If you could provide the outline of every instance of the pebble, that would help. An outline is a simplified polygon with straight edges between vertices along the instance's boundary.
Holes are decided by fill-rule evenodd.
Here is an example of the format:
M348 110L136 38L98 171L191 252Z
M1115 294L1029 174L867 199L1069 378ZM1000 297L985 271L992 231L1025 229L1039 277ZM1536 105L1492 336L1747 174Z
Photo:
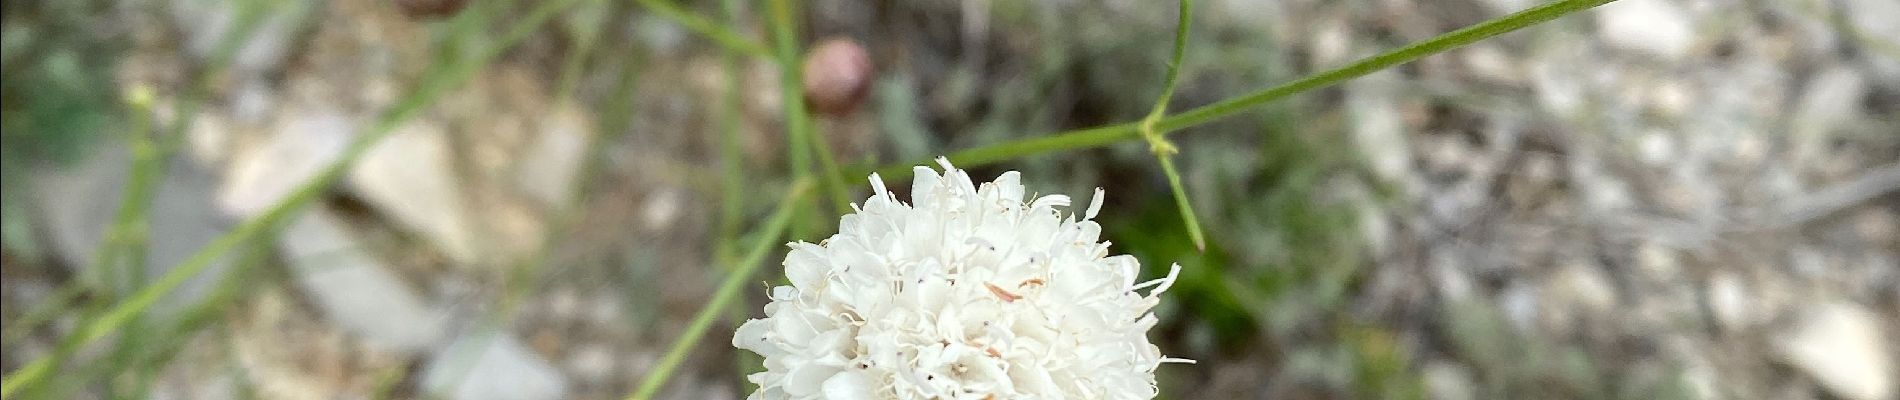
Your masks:
M455 171L447 131L430 122L416 121L400 127L367 152L350 170L351 188L374 208L392 217L398 224L427 238L451 259L464 265L479 263L481 252L477 243L481 237L476 225L470 220L463 190L466 186Z
M446 320L445 313L429 305L374 255L366 253L363 244L351 235L340 219L326 210L314 209L307 212L285 228L277 241L293 271L293 280L331 322L381 349L402 353L415 353L428 349L443 337Z
M422 373L422 386L427 393L453 400L535 400L564 398L567 391L567 382L559 370L511 335L488 328L475 328L438 352L429 362Z
M1605 42L1614 47L1660 58L1664 62L1671 62L1688 57L1695 43L1694 30L1691 17L1675 2L1660 0L1641 0L1617 2L1598 7L1594 12L1599 33Z
M1802 310L1800 323L1791 331L1777 337L1774 347L1784 360L1820 383L1829 392L1846 400L1891 400L1896 395L1895 376L1887 339L1878 315L1856 304L1837 302L1811 305Z

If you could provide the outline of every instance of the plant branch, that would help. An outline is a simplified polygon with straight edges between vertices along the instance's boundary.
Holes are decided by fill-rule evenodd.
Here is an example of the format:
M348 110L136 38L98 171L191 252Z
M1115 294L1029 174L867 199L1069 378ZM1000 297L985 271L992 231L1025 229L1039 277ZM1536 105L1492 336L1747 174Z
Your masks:
M1616 0L1559 0L1464 28L1359 60L1349 64L1290 82L1194 109L1156 121L1155 130L1170 132L1202 125L1263 104L1312 90L1331 86L1390 67L1463 46L1491 37L1592 8ZM1140 137L1137 122L1112 125L1041 135L951 153L948 158L959 165L967 167L984 165L1044 153L1100 147ZM881 167L873 170L888 178L908 176L912 165L928 164L929 160L916 161Z

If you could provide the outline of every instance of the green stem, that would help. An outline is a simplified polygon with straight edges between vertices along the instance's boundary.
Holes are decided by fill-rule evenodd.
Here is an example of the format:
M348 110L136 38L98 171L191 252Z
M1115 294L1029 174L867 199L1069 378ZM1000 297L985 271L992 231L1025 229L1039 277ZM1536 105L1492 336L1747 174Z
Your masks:
M733 271L729 273L714 294L712 300L699 310L691 322L647 376L643 378L638 388L628 399L633 400L643 400L651 398L665 383L673 372L705 335L712 323L726 308L732 304L751 275L758 270L777 243L776 239L782 235L790 223L797 205L801 203L809 183L806 179L795 182L763 228L758 240Z
M803 65L796 34L797 25L793 17L794 0L772 0L771 5L771 19L776 47L776 57L779 64L784 123L787 130L788 142L795 178L805 176L810 173L810 159L814 153L823 171L822 182L836 210L841 214L850 212L850 200L840 169L830 148L823 137L813 134L811 117L803 95Z
M772 53L765 47L723 26L713 23L706 19L684 11L669 1L663 0L636 0L639 4L700 34L709 38L730 50L752 56L765 57L771 57Z
M544 2L504 35L503 39L477 58L478 62L456 65L445 73L428 75L416 91L393 109L383 114L372 128L354 140L338 159L329 164L315 176L304 182L263 214L245 221L229 232L217 238L179 265L90 321L68 337L68 341L79 346L98 340L122 328L184 282L207 268L218 258L246 241L269 231L316 199L358 159L401 123L424 109L444 92L473 75L485 62L522 39L573 0ZM43 357L31 361L0 379L0 397L10 397L16 392L44 380L59 367L55 357Z
M1165 78L1164 89L1148 115L1147 119L1158 120L1165 115L1167 109L1172 96L1176 89L1181 66L1185 56L1185 52L1192 16L1192 0L1180 0L1179 5L1177 26L1171 56Z
M598 24L586 27L587 32L576 32L575 37L577 47L567 56L558 81L554 98L558 101L570 101L585 71L587 62L591 57L599 38L606 29ZM585 0L592 4L601 0Z
M716 264L728 266L727 273L735 273L739 267L737 256L739 235L745 212L745 180L740 139L741 131L740 121L744 105L741 91L743 77L742 54L728 50L721 57L727 83L722 99L720 126L720 148L723 179L718 237L712 258ZM741 26L742 20L743 0L723 0L721 3L727 26ZM737 352L735 368L743 374L749 374L759 368L762 361L757 355L747 352ZM742 307L732 307L727 316L735 325L743 322L748 315ZM740 291L735 300L741 304L748 304L748 292ZM741 392L751 392L749 386Z
M790 0L769 0L773 34L776 47L776 60L780 66L781 97L787 135L787 146L791 171L795 179L801 179L810 173L809 153L806 146L809 142L805 137L810 135L804 124L799 123L804 115L805 106L801 90L791 90L803 86L798 65L795 60L799 58L792 21Z
M1156 130L1157 124L1164 116L1177 84L1181 65L1184 58L1192 13L1192 0L1179 0L1177 31L1165 80L1164 90L1150 112L1138 126L1139 133L1149 142L1151 151L1156 157L1163 170L1192 243L1198 251L1205 251L1205 236L1196 217L1180 176L1170 158L1180 150L1165 138L1165 131Z
M1164 133L1197 126L1239 113L1253 107L1315 89L1327 87L1393 66L1413 61L1434 54L1611 2L1616 0L1559 0L1461 29L1356 61L1347 65L1276 86L1194 109L1156 121L1154 128ZM960 151L947 156L954 162L965 167L984 165L1043 153L1099 147L1140 137L1137 122L1047 134ZM911 166L927 164L930 160L918 160L911 162L878 168L877 172L889 179L908 176Z
M745 181L743 166L741 162L740 120L743 109L741 86L743 77L739 55L729 51L721 56L727 83L722 99L721 116L719 123L721 164L723 174L721 196L721 218L718 225L719 238L716 246L714 260L723 264L732 261L735 244L743 218ZM724 0L722 4L729 24L736 26L740 21L738 0Z
M5 324L4 334L0 334L0 348L15 348L15 344L29 335L35 328L58 315L67 309L71 302L79 299L82 294L86 293L86 288L82 283L75 281L63 285L45 300L35 305L19 319Z

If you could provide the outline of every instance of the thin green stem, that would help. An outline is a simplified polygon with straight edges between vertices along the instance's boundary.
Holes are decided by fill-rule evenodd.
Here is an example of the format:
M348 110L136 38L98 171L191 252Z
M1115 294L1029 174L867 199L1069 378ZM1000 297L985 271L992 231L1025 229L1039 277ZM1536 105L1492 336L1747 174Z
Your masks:
M1139 133L1148 141L1151 151L1157 159L1170 184L1170 188L1192 242L1197 250L1205 251L1205 236L1196 217L1180 176L1171 159L1180 150L1164 137L1166 132L1156 130L1157 123L1164 117L1178 81L1180 69L1185 53L1192 13L1192 0L1180 0L1179 5L1177 30L1165 80L1164 90L1149 113L1138 126Z
M115 332L146 311L160 299L211 265L216 259L250 239L266 233L316 199L369 149L390 133L401 123L424 109L443 93L472 76L480 67L534 30L573 0L544 2L504 35L497 45L489 48L474 62L455 65L444 73L429 75L409 97L382 115L372 128L354 140L338 159L326 166L315 176L304 182L265 212L240 224L231 231L217 238L173 269L88 322L68 337L68 341L83 346ZM17 391L38 384L59 367L55 358L43 357L25 364L0 380L0 397L10 397Z
M796 74L800 70L795 61L799 57L792 21L790 0L770 0L769 5L771 20L771 27L775 40L776 60L780 65L781 100L785 118L784 124L787 134L787 147L792 175L796 179L801 179L810 173L810 163L806 137L810 135L804 124L799 123L805 114L805 105L801 90L788 90L792 88L802 87L801 75Z
M647 376L643 378L638 388L628 399L633 400L643 400L651 398L665 383L677 367L704 337L706 332L721 313L733 303L751 275L756 272L777 245L776 239L786 231L796 209L810 185L808 180L800 180L793 183L781 203L763 227L757 241L733 271L729 273L715 292L711 301L699 310L691 322Z
M1156 101L1147 118L1151 120L1158 120L1165 115L1172 96L1176 89L1181 66L1183 62L1192 18L1192 0L1180 0L1179 5L1177 26L1171 56L1165 78L1164 90Z
M1205 251L1205 238L1195 213L1188 198L1180 176L1171 160L1172 157L1165 155L1159 155L1158 160L1167 178L1180 213L1191 240L1196 247L1197 251Z
M740 139L740 120L743 109L741 86L743 77L740 55L730 51L721 56L727 84L722 97L721 115L719 119L721 167L723 174L721 196L721 211L714 260L723 264L734 260L735 243L743 219L745 180ZM722 2L728 23L735 26L741 21L738 0L726 0Z
M17 320L5 324L4 334L0 334L0 348L13 348L18 341L26 337L41 324L51 320L62 312L68 310L69 303L79 299L82 294L86 293L86 287L80 282L74 281L60 286L55 292L46 299L35 305Z
M132 88L126 99L137 121L130 133L133 162L113 223L96 252L95 262L89 270L107 274L105 292L116 298L128 293L142 275L134 275L134 270L142 268L145 242L149 231L146 221L152 195L166 171L165 160L183 142L184 130L189 128L205 98L209 97L213 81L226 70L270 10L257 2L242 2L234 17L233 28L225 32L205 66L190 84L177 104L177 117L163 133L152 131L155 96L149 87L140 86ZM122 259L134 260L132 268L120 268Z
M1170 132L1205 124L1263 104L1315 89L1327 87L1387 68L1580 11L1586 10L1616 0L1559 0L1461 29L1356 61L1347 65L1287 83L1197 108L1156 121L1154 129L1163 132ZM954 162L964 167L984 165L1043 153L1100 147L1140 137L1137 122L1040 135L956 152L948 156ZM908 176L912 165L927 164L929 160L916 161L882 167L875 170L887 178Z
M765 57L771 57L772 53L766 47L746 38L722 25L716 24L702 17L686 12L668 0L636 0L639 4L700 34L709 38L730 50L752 56Z
M720 56L727 84L721 100L720 137L720 150L723 175L721 195L721 207L718 235L712 259L720 265L728 266L727 273L736 273L738 268L738 239L745 212L745 181L742 148L740 141L741 129L740 121L744 110L742 91L743 73L741 62L743 54L729 50ZM727 26L742 26L743 0L722 0L721 4ZM756 354L737 352L735 359L736 369L747 375L761 367L762 360ZM748 316L743 307L732 307L727 316L735 325L743 322ZM740 291L735 300L741 304L748 304L748 292Z
M850 199L839 167L828 144L821 136L813 134L811 117L803 95L803 63L796 34L797 26L793 13L795 0L771 0L771 19L779 69L784 122L786 128L793 167L794 177L802 177L810 173L810 158L815 154L822 169L822 183L839 213L850 212Z
M832 149L822 135L808 135L809 145L818 156L819 164L823 171L824 182L835 210L840 214L846 214L852 211L850 207L851 201L848 187L843 177L843 172L840 166L836 161ZM809 125L811 121L807 118L804 124Z
M586 32L576 32L574 36L577 45L566 58L559 77L554 98L560 101L570 101L585 71L587 62L591 58L594 48L605 29L600 22L585 26ZM606 15L589 15L585 18L604 18ZM590 4L598 3L602 0L585 0Z
M1268 89L1193 109L1161 120L1156 128L1169 132L1199 125L1269 102L1311 90L1330 86L1394 66L1470 44L1488 38L1520 29L1573 13L1589 9L1616 0L1560 0L1474 25L1353 62L1345 66L1316 74Z

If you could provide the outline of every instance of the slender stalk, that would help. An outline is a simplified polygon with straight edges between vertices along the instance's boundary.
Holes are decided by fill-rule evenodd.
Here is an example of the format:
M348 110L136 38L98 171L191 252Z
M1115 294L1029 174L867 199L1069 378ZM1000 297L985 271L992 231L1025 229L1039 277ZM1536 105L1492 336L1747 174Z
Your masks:
M504 35L502 40L471 62L453 66L443 73L429 75L410 96L380 117L376 124L350 144L343 154L313 177L300 185L263 214L247 220L213 241L176 267L82 326L67 338L69 342L82 346L111 334L142 314L160 299L211 265L216 259L250 239L267 233L317 198L357 160L401 123L424 109L443 93L472 76L485 62L522 39L573 0L544 2ZM26 364L0 379L0 397L10 397L17 391L35 385L49 376L58 366L55 358L43 357Z
M802 90L789 90L793 88L802 87L800 69L795 61L799 58L792 22L790 0L769 0L769 7L771 22L776 48L776 59L780 66L781 99L784 112L790 167L794 179L802 179L810 173L810 156L806 145L810 142L806 138L809 134L807 126L798 122L803 120L806 113Z
M577 44L572 52L567 55L559 77L554 98L560 101L570 101L585 71L587 62L590 58L599 38L605 30L601 23L596 23L585 27L586 32L576 32L573 37ZM584 0L590 5L598 4L602 0ZM606 15L590 15L585 18L604 18Z
M850 201L841 171L829 146L821 136L813 134L811 117L803 96L803 65L796 34L797 25L793 17L794 0L771 0L771 19L780 73L781 93L784 117L795 178L810 173L810 159L814 153L823 171L822 182L836 210L840 213L850 212Z
M86 288L81 282L70 282L61 286L50 296L45 300L35 305L20 318L5 325L4 334L0 334L0 347L11 349L20 340L32 333L33 329L50 320L62 312L67 310L71 302L79 299L82 294L86 293Z
M722 264L732 261L735 244L743 218L745 181L740 140L740 121L743 108L741 89L742 74L740 56L731 50L720 56L727 83L722 97L721 118L719 118L721 167L723 174L721 196L721 211L714 260ZM726 0L722 2L728 24L736 26L740 21L738 0Z
M1464 28L1356 61L1346 65L1283 84L1193 109L1156 121L1155 130L1169 132L1197 126L1239 113L1250 108L1315 89L1327 87L1380 70L1473 43L1477 41L1605 4L1616 0L1559 0ZM1137 122L1047 134L974 148L952 153L948 157L962 167L977 166L1044 153L1100 147L1140 137ZM882 167L875 170L888 179L907 176L912 165L928 164L931 160L918 160L910 162Z
M733 271L729 273L714 294L712 300L699 310L690 324L680 335L650 373L643 378L637 390L629 396L629 400L649 400L665 383L678 366L705 335L712 323L728 306L732 305L751 275L756 272L777 245L776 239L782 235L790 223L797 205L801 203L809 184L808 180L801 180L793 183L778 207L762 228L758 240Z
M142 275L135 275L144 263L144 247L149 231L148 216L152 194L166 172L165 162L183 141L184 131L189 128L205 98L209 97L213 80L222 74L258 27L269 10L256 2L244 2L238 8L232 28L224 33L204 68L189 85L177 105L176 120L162 132L152 132L155 95L148 87L136 87L129 91L127 101L136 122L130 133L133 161L125 189L122 193L113 224L97 250L94 264L88 270L108 274L106 293L116 298L131 290ZM121 258L132 261L131 268L121 269Z
M1192 0L1180 0L1179 4L1177 28L1170 61L1166 75L1164 90L1149 113L1138 126L1139 133L1149 142L1151 151L1156 157L1169 183L1174 198L1191 240L1197 251L1205 251L1205 237L1188 197L1180 176L1171 159L1179 151L1177 147L1165 138L1165 132L1156 130L1156 125L1165 115L1171 98L1177 86L1181 64L1184 58L1192 13Z
M1167 109L1172 96L1176 89L1181 65L1184 59L1192 16L1192 0L1179 0L1177 28L1175 34L1171 55L1165 77L1164 89L1149 113L1147 119L1158 120L1165 115Z
M699 16L686 12L668 0L636 0L640 5L649 9L666 18L673 20L691 30L709 38L730 50L752 56L765 57L771 57L772 53L766 47L746 38L724 26L719 25Z
M745 180L740 139L741 129L740 122L744 109L742 93L742 54L728 50L720 57L726 76L727 86L723 94L720 123L720 150L723 175L721 195L721 208L717 239L712 260L720 265L728 266L727 273L736 273L739 266L736 253L745 211ZM723 0L721 3L727 26L742 26L742 0ZM760 368L762 360L758 355L745 352L736 352L736 369L743 374L748 374ZM743 306L729 309L728 317L735 326L748 318ZM749 303L748 292L740 291L735 300L742 305ZM751 392L750 387L741 392Z

